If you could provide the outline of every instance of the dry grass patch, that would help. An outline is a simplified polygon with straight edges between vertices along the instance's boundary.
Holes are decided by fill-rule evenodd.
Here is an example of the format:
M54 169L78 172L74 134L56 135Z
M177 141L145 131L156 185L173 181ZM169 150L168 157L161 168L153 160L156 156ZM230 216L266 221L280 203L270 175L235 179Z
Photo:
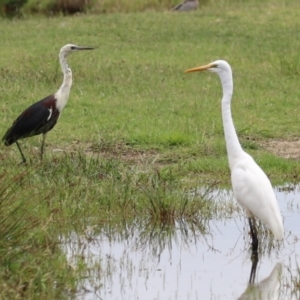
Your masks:
M88 156L98 157L96 156L102 157L106 159L110 159L115 158L121 161L126 162L133 163L146 162L150 162L154 163L160 155L159 151L154 149L149 149L145 150L141 149L135 149L125 144L120 143L103 145L99 144L91 143L87 142L73 141L71 144L63 148L49 147L49 152L60 152L69 154L81 152Z
M276 155L276 156L288 159L293 159L300 160L300 140L298 139L289 140L275 139L271 139L273 140L269 140L260 142L260 145L268 151Z

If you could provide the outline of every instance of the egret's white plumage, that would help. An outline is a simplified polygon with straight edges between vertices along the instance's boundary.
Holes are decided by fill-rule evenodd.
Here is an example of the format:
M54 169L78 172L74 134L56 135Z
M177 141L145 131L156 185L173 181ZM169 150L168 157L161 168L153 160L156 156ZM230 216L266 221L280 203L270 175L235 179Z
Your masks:
M223 91L222 106L222 115L225 138L228 157L231 174L231 179L234 195L237 201L245 210L248 217L251 218L255 216L268 226L277 240L283 239L284 231L282 219L276 198L271 184L268 178L261 168L256 163L250 155L243 150L239 142L234 126L231 114L231 100L233 92L233 81L231 67L226 61L218 60L207 65L187 70L186 72L193 72L207 70L218 74L221 81Z

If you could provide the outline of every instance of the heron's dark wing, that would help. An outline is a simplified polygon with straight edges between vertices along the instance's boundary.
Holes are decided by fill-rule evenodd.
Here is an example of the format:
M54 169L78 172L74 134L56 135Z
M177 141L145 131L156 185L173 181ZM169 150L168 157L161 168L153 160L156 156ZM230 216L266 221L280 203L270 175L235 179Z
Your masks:
M53 128L59 116L59 112L58 112L55 107L56 100L53 94L35 103L26 109L14 122L12 126L8 130L2 139L5 143L5 145L10 145L15 142L19 139L24 138L43 133L45 133Z

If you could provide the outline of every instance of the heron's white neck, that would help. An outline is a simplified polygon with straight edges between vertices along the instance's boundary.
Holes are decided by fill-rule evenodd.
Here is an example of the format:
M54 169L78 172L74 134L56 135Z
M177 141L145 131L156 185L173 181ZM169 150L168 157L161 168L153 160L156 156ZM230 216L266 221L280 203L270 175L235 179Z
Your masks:
M64 53L60 53L59 55L59 59L62 71L64 76L62 85L56 93L55 95L57 100L56 105L57 109L61 112L65 106L68 100L72 83L72 72L67 63L66 54Z
M222 86L223 91L222 106L222 113L223 125L226 143L226 145L230 168L232 168L237 158L244 154L244 152L239 142L233 122L231 112L231 102L233 91L233 82L231 70L228 72L221 72L218 74L220 78Z

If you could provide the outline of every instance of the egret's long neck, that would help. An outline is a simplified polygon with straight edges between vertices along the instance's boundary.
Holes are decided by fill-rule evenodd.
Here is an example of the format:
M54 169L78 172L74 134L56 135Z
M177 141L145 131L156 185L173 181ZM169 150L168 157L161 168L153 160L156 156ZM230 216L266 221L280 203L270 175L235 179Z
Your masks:
M231 112L231 100L233 92L233 81L231 72L229 73L221 72L219 75L222 85L223 92L222 105L222 113L223 125L226 143L227 153L228 154L230 169L233 166L235 159L239 157L244 152L239 142L233 122Z
M56 105L58 110L61 112L65 106L68 100L72 83L72 72L67 63L66 57L66 53L60 53L59 55L59 59L62 71L64 76L62 85L56 93L56 97L57 101Z

